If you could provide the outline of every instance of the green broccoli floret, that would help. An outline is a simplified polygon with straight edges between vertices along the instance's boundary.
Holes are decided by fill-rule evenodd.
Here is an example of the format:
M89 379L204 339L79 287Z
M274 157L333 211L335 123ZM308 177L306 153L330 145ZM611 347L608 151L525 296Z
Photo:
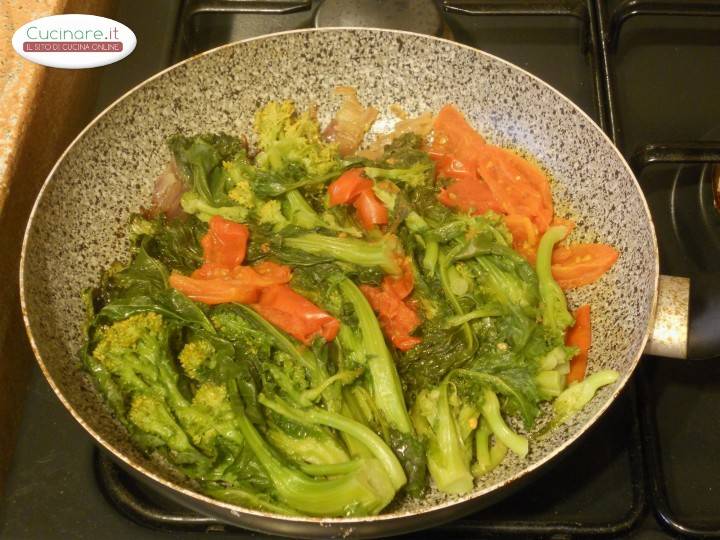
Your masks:
M163 400L157 397L146 394L137 394L132 401L128 416L130 420L136 427L161 439L173 450L183 452L192 449L186 434L169 411Z
M243 439L236 425L236 418L228 398L228 393L225 385L206 382L200 386L192 400L191 407L184 409L180 415L188 432L191 436L193 443L210 455L215 455L217 438L221 437L239 446L243 445Z
M207 380L210 371L215 368L215 363L213 357L215 353L215 349L209 341L201 339L186 344L180 353L178 359L186 375L192 379L199 381Z
M228 413L231 409L227 400L228 394L225 386L211 383L205 383L199 387L193 399L193 405L203 408L208 411L212 411L215 416L218 416L218 413Z
M136 315L114 323L108 327L101 328L98 332L99 340L92 353L93 357L115 378L122 389L127 392L146 391L158 378L157 368L155 364L156 357L165 353L167 335L164 329L162 317L153 311Z
M166 404L161 398L147 394L136 394L132 400L128 418L133 425L146 434L152 435L162 441L170 451L174 459L180 464L189 465L203 469L210 465L210 461L192 445L186 433L171 413Z
M184 211L190 214L196 215L202 221L209 221L212 216L218 215L231 221L240 222L246 221L249 213L249 208L242 206L224 206L216 207L206 202L195 192L190 191L183 194L181 198L181 205Z
M158 222L146 219L138 214L134 214L131 219L129 225L129 236L131 243L135 243L139 237L146 236L153 236L159 232Z
M284 133L286 126L290 124L295 113L295 107L292 101L287 100L281 102L271 101L263 108L255 113L255 130L258 136L260 148L267 148L279 140Z
M276 231L280 230L289 224L288 219L283 215L282 208L280 201L273 199L271 199L262 204L257 211L257 219L259 223L264 224L272 225L274 230Z
M175 160L188 188L180 201L185 212L197 215L200 219L207 221L213 215L219 215L234 221L244 221L253 206L252 192L249 187L256 174L255 168L249 163L245 144L238 138L222 134L220 135L197 135L192 137L176 136L169 138L168 144L174 155Z
M215 309L210 317L211 322L213 326L222 337L233 342L237 343L236 350L241 350L245 355L261 359L268 358L270 351L270 341L267 335L255 327L244 317L233 309Z
M288 100L281 103L271 102L257 112L255 118L255 130L258 135L259 145L262 151L257 157L258 166L277 171L286 167L288 162L302 163L308 176L320 176L339 168L337 149L335 145L326 144L321 141L319 126L309 110L301 114L296 114L294 104Z
M336 145L324 143L321 139L319 125L310 110L297 115L293 103L289 101L271 102L257 112L255 118L255 130L257 134L261 151L256 158L257 167L273 174L258 176L253 187L256 193L266 196L275 196L304 185L326 182L339 174L342 168Z
M390 180L410 186L415 187L431 182L434 177L434 163L429 159L427 160L419 161L407 168L391 168L367 167L364 168L365 175L375 180L384 179Z
M253 207L255 203L255 197L251 187L250 183L247 179L241 178L235 184L228 192L228 197L240 206L248 209Z

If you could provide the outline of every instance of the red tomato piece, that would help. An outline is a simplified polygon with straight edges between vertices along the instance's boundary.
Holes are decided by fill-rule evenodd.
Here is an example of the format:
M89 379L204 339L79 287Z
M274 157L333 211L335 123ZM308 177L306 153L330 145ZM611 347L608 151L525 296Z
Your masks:
M346 171L336 180L328 186L329 206L352 203L362 191L372 188L373 182L364 176L362 168L354 168Z
M169 279L170 286L196 301L211 305L235 302L246 304L256 302L259 296L260 289L256 286L245 284L238 281L223 278L199 279L185 276L176 272L172 272Z
M588 354L591 343L591 326L590 305L583 305L576 310L574 316L575 322L574 326L568 329L566 336L566 345L570 346L574 346L578 348L578 352L571 361L570 365L570 369L566 379L568 384L575 381L580 381L584 379L586 372L588 360Z
M340 325L339 321L307 299L294 291L286 283L263 288L258 302L252 306L258 313L269 321L305 344L310 344L313 338L320 334L327 342L333 340L339 330Z
M365 229L370 230L376 225L388 224L388 213L387 209L374 193L370 187L360 192L353 203L360 221Z
M535 263L537 247L540 237L534 223L526 215L511 214L504 217L504 222L512 236L513 242L513 248L525 258L531 265Z
M495 199L499 202L504 214L515 214L527 216L535 225L541 234L547 229L553 218L553 207L551 193L548 178L537 167L518 155L506 149L486 144L477 155L477 174L486 183Z
M208 233L200 240L204 251L204 263L211 263L230 268L242 264L245 257L249 231L245 225L224 219L220 216L216 215L210 218Z
M384 282L382 287L374 287L362 284L360 288L379 317L379 321L384 333L398 350L407 351L422 341L418 338L410 335L420 324L420 320L415 310L405 302Z
M405 299L412 291L414 286L414 279L412 267L408 257L405 257L400 260L400 266L402 272L400 276L396 278L389 276L385 276L383 280L383 286L393 291L393 293L401 299Z
M604 244L576 244L569 246L559 246L554 249L552 259L552 270L553 276L562 289L569 289L583 286L594 282L613 266L619 255L618 251L610 245Z
M454 105L448 104L440 110L433 123L434 136L433 145L433 152L444 154L451 154L461 161L468 161L474 159L477 150L485 144L485 140L467 121L463 115Z

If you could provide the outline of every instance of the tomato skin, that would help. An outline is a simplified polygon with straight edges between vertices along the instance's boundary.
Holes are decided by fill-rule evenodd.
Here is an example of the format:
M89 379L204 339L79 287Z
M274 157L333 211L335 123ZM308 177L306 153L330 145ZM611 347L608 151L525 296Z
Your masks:
M485 144L485 140L467 121L461 112L453 104L448 104L441 109L435 119L433 125L434 134L433 151L439 154L451 154L461 161L473 159L477 150Z
M255 302L259 298L260 289L256 286L246 284L233 280L222 278L201 279L185 276L173 271L169 278L170 286L186 295L193 300L211 305L233 302L248 304Z
M352 203L356 210L358 219L366 230L371 230L374 226L388 224L388 211L372 190L373 184L372 180L364 177L362 168L349 169L328 187L329 206Z
M361 191L355 199L353 205L357 212L358 217L365 230L369 230L378 225L388 224L388 210L376 196L371 188Z
M477 174L488 186L493 196L500 204L504 214L517 214L527 216L535 225L540 233L544 232L551 223L553 216L553 207L551 193L548 179L545 174L527 160L509 150L491 145L485 145L477 154Z
M403 351L407 351L420 343L422 339L409 335L422 323L414 307L406 299L412 291L414 284L412 269L409 258L405 257L401 262L402 274L396 278L386 275L380 287L375 287L361 284L360 288L377 314L384 333L391 341L396 348Z
M441 190L438 199L445 205L478 214L483 214L490 210L507 215L523 215L529 218L540 233L544 232L552 220L553 210L551 194L548 179L538 168L520 156L506 149L487 144L480 134L476 132L454 106L448 105L441 110L434 123L435 138L430 153L431 158L435 160L437 176L455 180Z
M226 268L212 263L206 263L191 274L191 278L203 280L216 279L224 279L230 282L235 281L247 286L264 287L276 284L285 283L289 282L291 278L291 272L289 267L269 262L265 262L253 267L247 266L237 266L231 269Z
M275 283L286 283L290 281L292 274L291 267L269 261L262 261L252 267L258 274L272 280Z
M339 321L307 299L294 291L286 283L262 288L258 302L250 306L267 320L305 344L309 345L313 338L320 334L327 342L333 340L337 335L340 325Z
M591 317L589 305L582 305L574 313L575 322L574 326L568 329L566 336L566 345L577 347L579 351L572 359L570 365L570 369L566 379L568 384L576 381L580 381L584 379L586 372L588 360L588 354L591 344Z
M536 252L540 237L537 228L527 216L516 214L504 215L504 222L512 236L513 242L513 249L519 253L530 263L534 265L536 257Z
M576 244L568 246L557 246L553 252L552 263L552 273L557 283L565 290L583 286L592 283L598 279L611 268L618 258L619 254L617 250L608 244Z
M438 199L444 205L477 215L483 214L490 210L498 213L502 213L502 209L499 202L495 199L486 183L473 174L469 174L461 173L466 176L457 176L455 172L449 171L443 172L438 169L438 174L456 180L446 187L441 188Z
M336 180L328 186L329 206L352 203L362 191L372 188L373 184L372 180L363 176L363 168L354 168L346 171Z
M201 240L204 254L204 263L210 263L229 268L242 264L245 257L249 233L248 226L225 219L220 216L216 215L210 218L208 231Z
M412 291L414 287L414 278L412 268L409 257L403 257L400 261L401 275L398 277L385 276L383 282L383 286L393 291L393 293L401 299L405 299Z

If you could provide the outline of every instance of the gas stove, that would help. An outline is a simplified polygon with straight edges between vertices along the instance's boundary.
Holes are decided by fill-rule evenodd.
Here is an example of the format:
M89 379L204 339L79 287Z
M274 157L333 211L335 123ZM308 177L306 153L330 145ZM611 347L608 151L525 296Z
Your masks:
M657 229L663 273L692 277L698 309L711 309L714 298L720 300L720 215L715 197L720 169L720 71L720 0L462 0L378 0L313 2L309 0L190 0L182 4L125 2L116 18L138 33L138 49L126 62L105 68L97 110L160 67L225 43L271 32L316 26L368 26L397 28L446 37L504 58L545 79L585 110L612 138L630 162L647 197ZM720 537L720 383L720 357L704 361L675 361L645 356L632 383L610 410L559 462L528 486L501 503L458 521L413 536L417 537L508 538L625 538ZM13 466L0 508L0 536L13 539L96 538L162 539L168 531L180 538L256 538L262 535L230 527L170 503L117 468L90 440L66 413L36 369L26 407ZM699 337L720 331L699 316L692 330ZM161 23L169 30L157 35Z

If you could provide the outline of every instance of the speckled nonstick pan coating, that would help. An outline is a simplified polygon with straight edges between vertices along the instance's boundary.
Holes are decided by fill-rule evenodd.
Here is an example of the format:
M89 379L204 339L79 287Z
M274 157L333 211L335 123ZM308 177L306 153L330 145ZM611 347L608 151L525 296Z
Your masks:
M101 446L127 467L185 504L220 519L255 530L298 537L327 537L331 535L384 536L430 526L461 516L497 500L577 439L612 403L633 372L645 343L655 304L658 267L656 240L647 205L630 169L612 143L582 111L550 86L519 68L483 52L447 41L415 34L373 29L323 29L282 33L228 45L190 59L148 80L107 109L69 147L49 176L36 203L26 232L21 269L21 293L26 325L41 368L61 401ZM612 367L622 374L616 384L603 390L570 424L530 443L530 452L524 461L509 455L502 465L480 481L474 492L462 497L444 497L432 492L421 501L405 503L380 516L349 519L321 519L278 516L218 502L194 492L181 479L135 450L122 427L113 419L74 355L81 343L84 314L79 294L114 260L127 258L126 224L130 213L149 203L154 179L170 157L164 143L170 134L206 132L250 133L254 111L268 100L291 98L302 107L317 102L323 121L328 119L337 105L329 91L340 84L357 87L361 101L377 106L382 112L376 129L388 128L389 106L398 103L411 114L437 109L453 101L490 142L524 150L552 174L557 213L578 219L572 241L608 241L621 252L617 264L598 282L568 295L571 305L589 302L593 307L593 346L589 362L591 371Z

